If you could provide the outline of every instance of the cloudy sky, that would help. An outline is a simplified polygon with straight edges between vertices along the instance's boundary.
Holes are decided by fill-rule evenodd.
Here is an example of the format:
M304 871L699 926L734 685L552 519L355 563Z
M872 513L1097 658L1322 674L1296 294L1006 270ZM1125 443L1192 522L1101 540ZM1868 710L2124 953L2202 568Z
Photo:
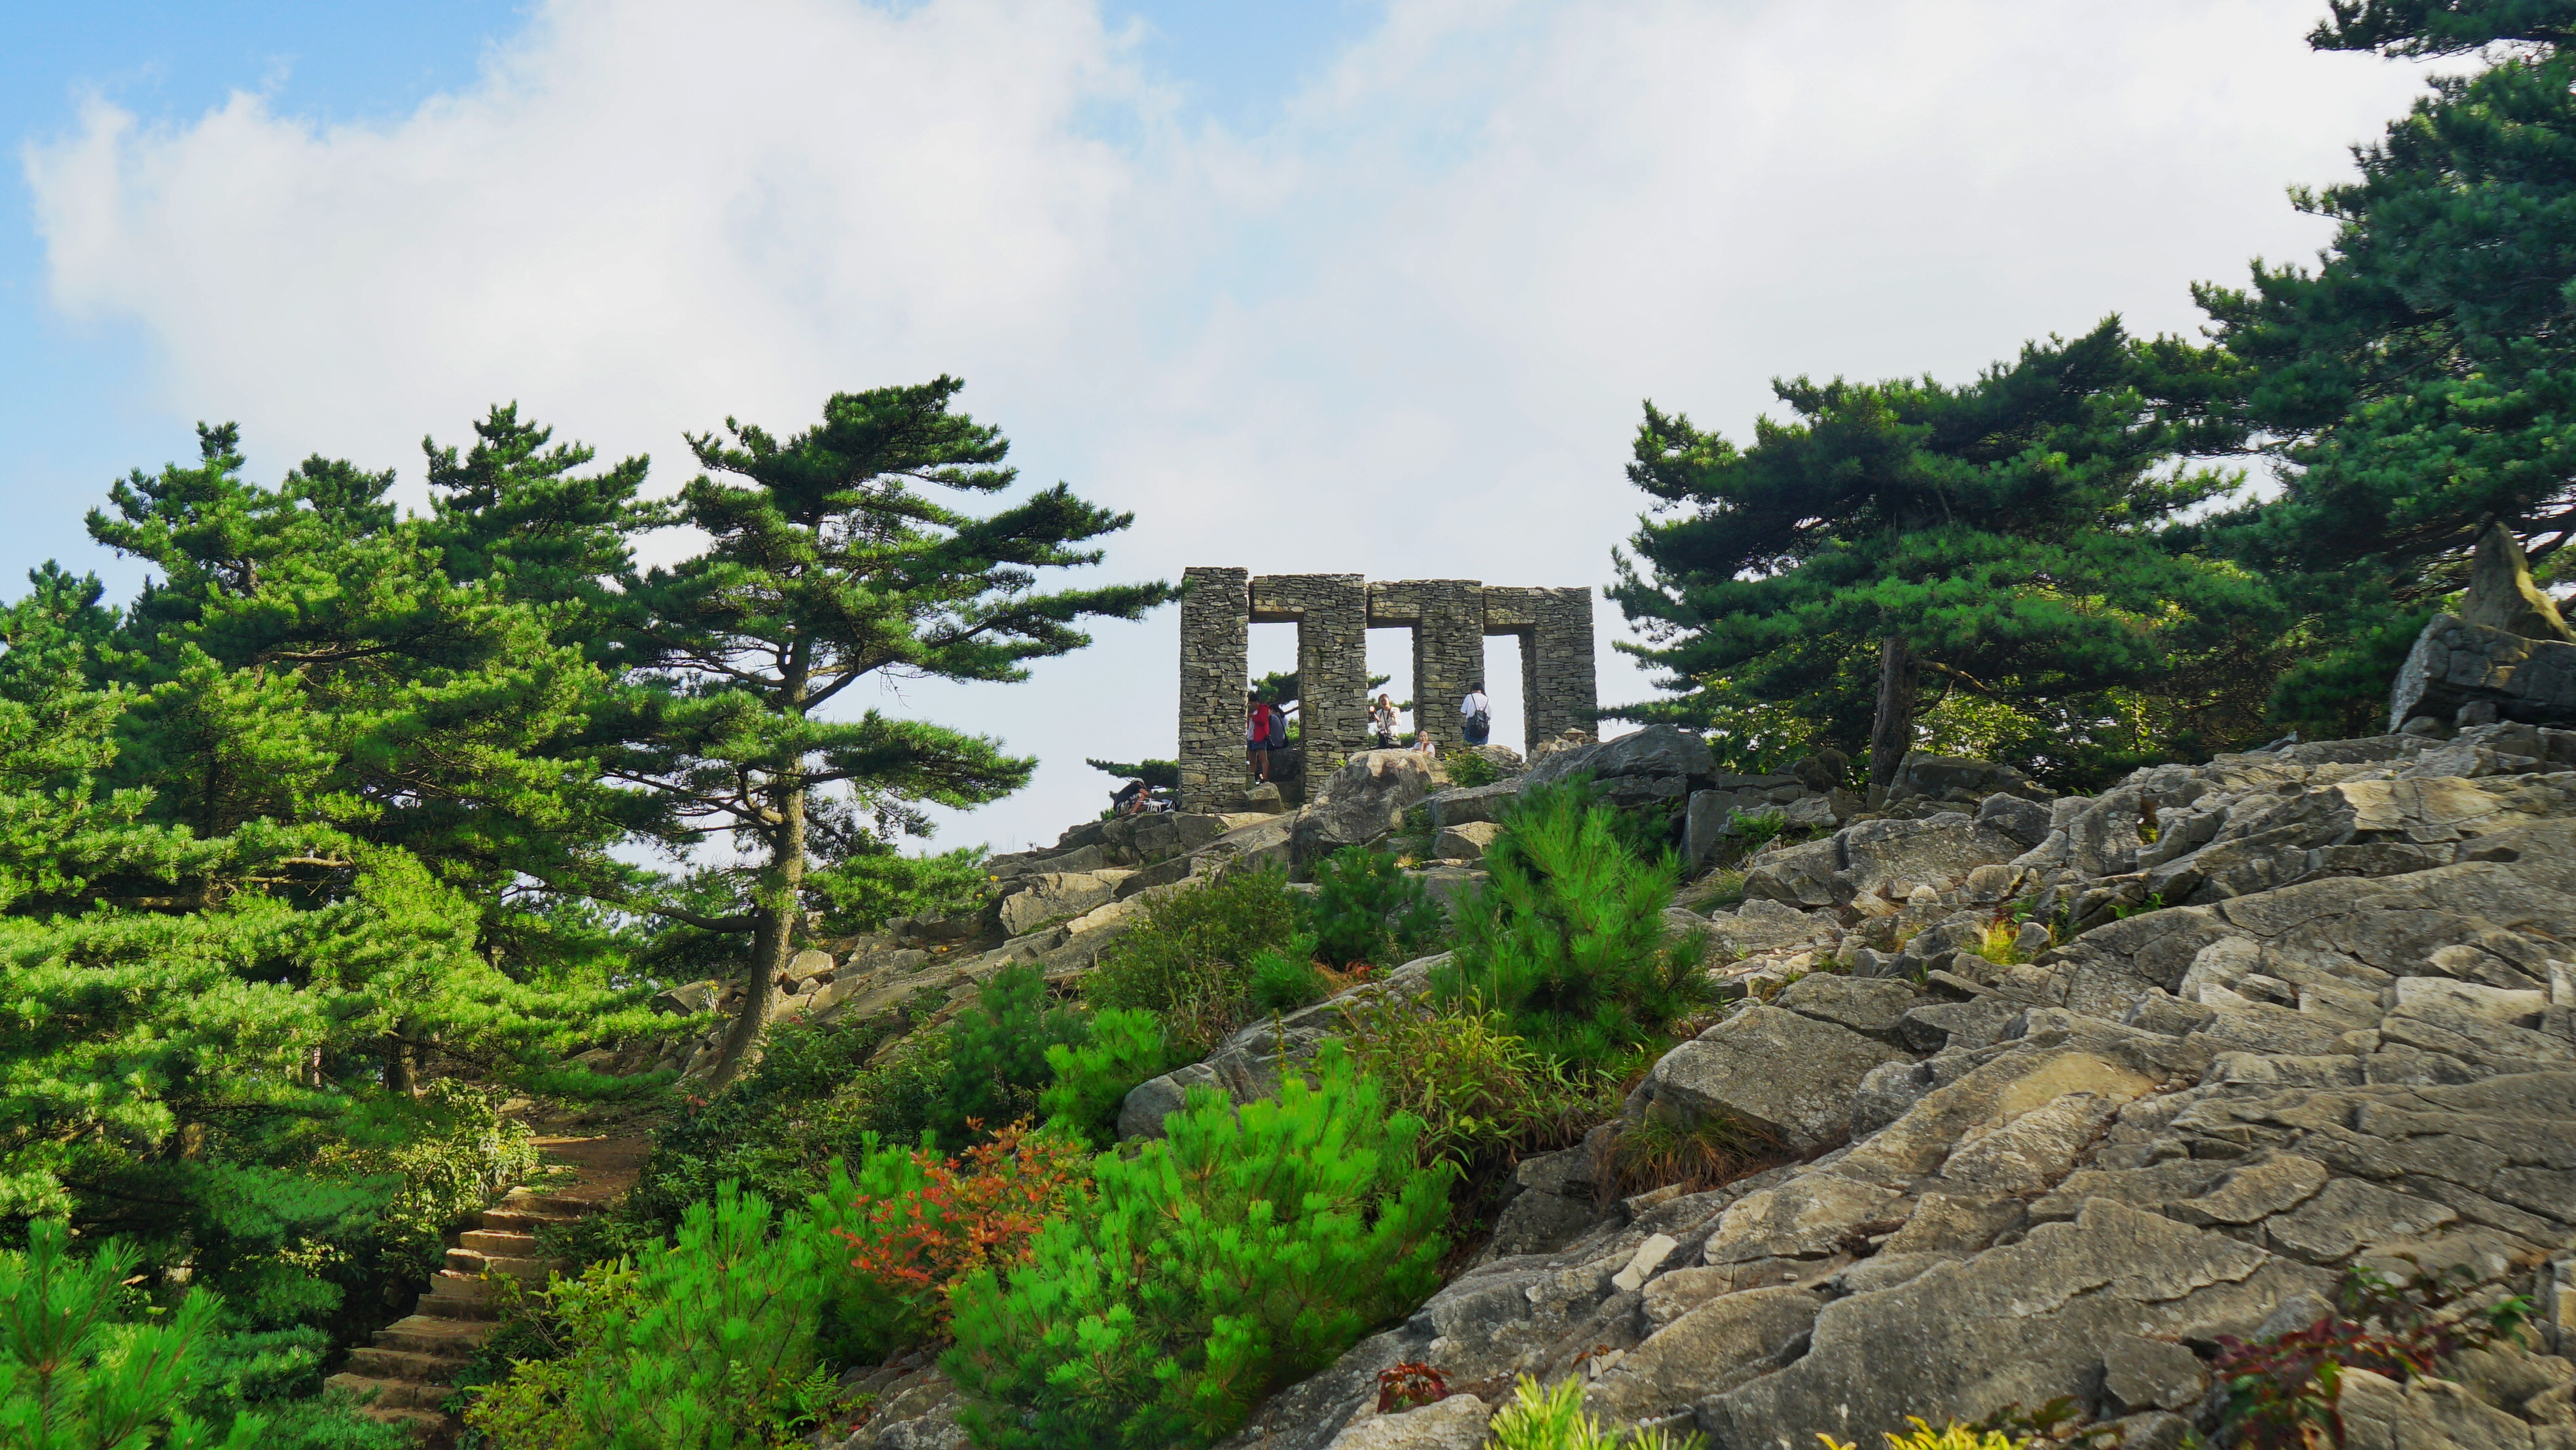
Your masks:
M0 2L0 120L17 140L17 183L0 203L0 567L11 580L50 556L130 589L141 573L86 542L79 518L124 471L192 455L195 420L239 420L258 477L316 451L401 470L404 497L420 501L419 439L467 439L471 418L502 399L611 455L651 453L661 488L685 481L680 435L734 416L792 430L832 391L960 374L970 411L1007 429L1023 472L1137 513L1099 575L1174 578L1189 564L1597 587L1641 505L1620 471L1642 398L1741 433L1779 375L1967 375L2028 339L2122 313L2138 331L2194 330L2191 281L2242 279L2249 257L2305 258L2326 234L2284 202L2287 183L2330 181L2423 83L2414 66L2305 49L2318 0L1883 0L1824 5L1748 0L907 0L564 0L534 4L40 4ZM1081 760L1173 753L1175 613L1167 610L1011 687L908 684L864 702L989 732L1044 760L1030 791L946 826L939 841L1014 849L1095 812L1107 783ZM1500 741L1519 744L1516 657L1494 642ZM1256 628L1256 669L1291 663L1289 627ZM1605 703L1645 693L1634 667L1604 658ZM1405 687L1404 636L1378 632L1371 661Z

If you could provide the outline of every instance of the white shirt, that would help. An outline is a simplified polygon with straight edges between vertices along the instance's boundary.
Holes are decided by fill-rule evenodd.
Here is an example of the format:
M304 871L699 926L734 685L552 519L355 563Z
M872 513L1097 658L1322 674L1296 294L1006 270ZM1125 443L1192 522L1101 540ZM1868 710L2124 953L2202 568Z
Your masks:
M1490 713L1485 694L1481 691L1471 691L1463 700L1461 706L1462 717L1471 717L1481 712Z

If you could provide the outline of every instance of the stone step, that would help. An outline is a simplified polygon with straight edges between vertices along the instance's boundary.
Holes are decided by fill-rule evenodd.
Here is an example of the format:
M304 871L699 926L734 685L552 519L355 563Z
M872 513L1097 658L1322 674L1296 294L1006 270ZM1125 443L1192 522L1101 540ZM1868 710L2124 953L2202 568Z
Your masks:
M364 1377L443 1385L452 1383L454 1374L472 1361L468 1358L453 1358L374 1345L352 1349L347 1362L347 1372Z
M601 1211L607 1206L604 1199L590 1196L558 1194L525 1189L516 1189L508 1193L495 1208L500 1211L562 1216L576 1220ZM495 1210L486 1209L487 1216Z
M497 1207L481 1211L480 1220L484 1230L520 1233L529 1233L541 1225L559 1225L579 1222L588 1213L563 1213Z
M417 1315L455 1319L491 1320L499 1317L493 1288L478 1277L442 1270L432 1275L430 1290L419 1297L416 1307Z
M372 1394L371 1407L389 1409L410 1409L426 1411L439 1418L438 1407L452 1392L447 1386L397 1379L380 1379L343 1371L330 1377L325 1382L328 1386L345 1390L364 1401Z
M374 1343L381 1348L464 1363L471 1358L492 1331L489 1321L417 1315L402 1318L374 1335Z
M474 1229L460 1233L458 1246L490 1255L531 1258L538 1255L536 1238L532 1233L506 1230Z
M447 1450L455 1444L457 1428L453 1420L442 1412L411 1407L367 1406L357 1412L375 1422L406 1426L412 1431L412 1444L420 1450Z
M550 1259L524 1258L489 1255L471 1248L450 1248L445 1253L446 1269L465 1275L500 1274L525 1282L543 1283L550 1271L562 1267L561 1261Z

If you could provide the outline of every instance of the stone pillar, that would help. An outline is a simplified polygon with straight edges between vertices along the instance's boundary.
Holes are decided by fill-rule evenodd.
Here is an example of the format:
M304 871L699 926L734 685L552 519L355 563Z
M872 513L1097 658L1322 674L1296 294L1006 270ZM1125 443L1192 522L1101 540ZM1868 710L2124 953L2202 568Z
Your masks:
M1551 738L1568 728L1580 728L1588 737L1597 738L1597 704L1591 590L1585 586L1535 591L1545 597L1539 602L1532 631L1523 637L1525 713L1529 743Z
M1248 628L1250 621L1248 570L1236 568L1186 568L1181 602L1179 760L1181 809L1192 812L1229 808L1248 780L1242 737L1248 674Z
M1458 703L1483 671L1483 587L1475 580L1424 580L1370 585L1370 622L1371 627L1410 626L1412 634L1414 725L1429 730L1437 747L1444 750L1464 745Z
M1366 744L1366 631L1368 620L1368 587L1360 574L1264 576L1250 581L1250 621L1298 624L1299 720L1307 787L1310 796L1323 778Z

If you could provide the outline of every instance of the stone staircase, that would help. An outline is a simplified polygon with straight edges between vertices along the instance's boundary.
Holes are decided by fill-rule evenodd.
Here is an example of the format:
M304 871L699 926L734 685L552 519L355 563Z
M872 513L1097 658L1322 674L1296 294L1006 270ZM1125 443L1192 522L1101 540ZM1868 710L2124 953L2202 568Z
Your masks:
M438 1450L454 1444L461 1426L439 1407L451 1395L454 1376L470 1362L493 1328L498 1310L492 1276L507 1276L528 1285L543 1285L550 1270L570 1270L571 1264L539 1257L535 1232L540 1225L572 1223L600 1211L631 1181L635 1143L603 1139L540 1139L546 1158L581 1170L571 1185L516 1189L480 1214L477 1226L460 1232L412 1313L373 1335L373 1343L352 1350L345 1369L325 1382L369 1401L364 1411L371 1419L412 1426L416 1444Z

